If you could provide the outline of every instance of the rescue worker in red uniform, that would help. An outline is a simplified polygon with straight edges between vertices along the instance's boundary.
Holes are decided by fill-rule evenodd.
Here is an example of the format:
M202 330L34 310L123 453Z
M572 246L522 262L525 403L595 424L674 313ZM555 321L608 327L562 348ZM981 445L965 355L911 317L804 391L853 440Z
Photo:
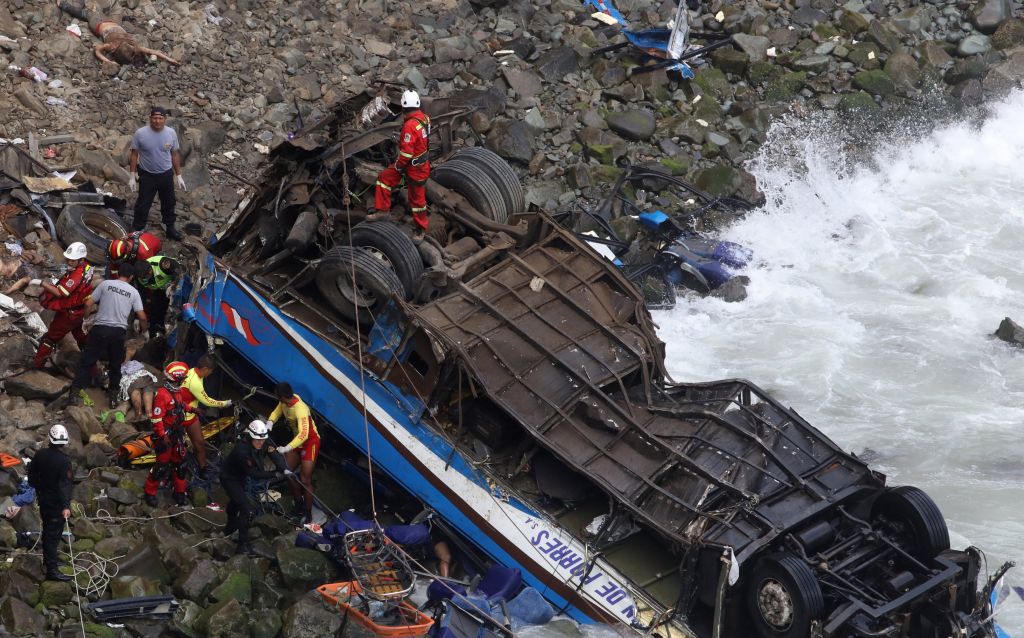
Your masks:
M110 261L110 278L117 278L117 267L119 263L140 261L144 262L159 254L162 247L162 241L153 234L142 231L135 231L119 239L112 241L107 249Z
M144 488L144 501L151 506L157 506L157 491L161 482L170 477L172 484L175 503L180 506L187 504L186 455L186 428L196 416L187 414L187 406L192 400L191 394L181 386L188 372L188 367L185 363L176 361L169 364L165 369L165 382L154 398L151 420L153 427L152 443L156 456L156 463L149 473Z
M82 242L74 242L68 246L64 254L69 271L54 283L47 281L38 282L44 291L40 297L40 304L56 313L33 359L33 366L37 369L41 368L63 338L70 332L80 348L84 350L87 335L82 326L86 311L86 305L92 293L92 268L85 260L87 249Z
M368 216L369 220L384 219L390 216L392 190L400 185L404 177L413 219L416 225L425 232L428 228L428 219L425 184L430 175L429 146L430 121L428 116L420 110L421 101L417 91L408 90L404 92L401 101L405 118L399 140L399 156L394 165L388 167L378 175L375 191L375 209L380 212Z

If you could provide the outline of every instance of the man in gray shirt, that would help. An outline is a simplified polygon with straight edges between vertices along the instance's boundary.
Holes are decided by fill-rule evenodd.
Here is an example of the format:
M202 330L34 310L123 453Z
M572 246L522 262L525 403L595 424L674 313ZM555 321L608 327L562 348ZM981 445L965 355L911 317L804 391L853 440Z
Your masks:
M155 196L159 194L163 226L168 239L180 240L181 236L175 227L175 182L183 192L186 188L181 172L179 142L175 130L166 126L166 111L161 107L152 107L148 126L141 127L135 132L131 141L129 188L134 192L138 189L138 195L134 209L133 229L138 231L145 230L150 210Z
M133 313L139 318L142 334L146 333L148 320L144 311L141 297L137 290L129 283L135 275L135 263L119 264L117 279L103 281L94 290L87 306L86 314L92 305L98 304L96 321L88 333L87 342L79 362L70 391L71 399L84 398L84 390L98 360L103 360L107 363L108 375L108 395L112 409L116 406L122 367L125 355L125 341L128 325Z

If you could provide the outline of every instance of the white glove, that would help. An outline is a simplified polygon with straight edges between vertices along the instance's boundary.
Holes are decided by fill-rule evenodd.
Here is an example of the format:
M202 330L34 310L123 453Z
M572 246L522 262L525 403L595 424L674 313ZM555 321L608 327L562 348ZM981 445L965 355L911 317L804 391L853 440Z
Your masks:
M265 423L268 428L268 429L272 429L274 426L274 422L270 420L266 420Z
M137 173L131 173L129 179L128 185L131 192L137 192L138 188L138 177Z
M184 181L183 176L179 174L179 175L176 176L176 182L178 186L182 191L186 191L187 190L186 185Z
M230 407L233 405L233 400L229 399L228 398L225 402L224 406L225 408Z
M283 472L284 476L293 476L295 473L290 469L284 469Z
M29 285L39 285L43 282L42 281L41 279L32 279L29 281Z
M282 454L284 454L291 451L293 448L288 445L278 447L277 451Z

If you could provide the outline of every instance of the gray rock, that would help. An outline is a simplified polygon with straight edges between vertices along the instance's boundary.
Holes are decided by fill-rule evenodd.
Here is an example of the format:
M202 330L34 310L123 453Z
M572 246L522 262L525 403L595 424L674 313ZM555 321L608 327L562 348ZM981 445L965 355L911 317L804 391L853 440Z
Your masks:
M29 337L19 332L0 337L0 376L5 376L13 369L24 363L34 355L36 349Z
M645 109L609 113L606 119L609 128L626 139L637 140L646 140L655 134L656 126L656 120L653 113Z
M993 47L999 50L1007 50L1024 44L1024 20L1018 19L1011 19L1003 22L998 28L992 37L991 42Z
M104 467L110 465L110 448L99 443L89 443L84 446L82 456L83 465L89 469Z
M319 100L323 95L319 79L317 73L307 73L309 74L296 75L289 79L289 84L293 90L293 95L299 99L309 101Z
M70 381L56 377L38 370L30 370L5 380L5 388L8 393L15 396L21 396L27 399L37 399L52 400L66 393L70 385Z
M216 564L208 559L200 559L194 563L191 569L183 572L181 577L174 582L173 589L176 595L193 600L204 600L213 587L218 577Z
M117 487L111 487L107 489L107 496L113 501L121 505L131 505L136 504L139 500L135 493L123 488Z
M537 96L542 91L542 82L539 76L531 71L517 69L506 67L501 67L502 74L508 84L515 92L519 99L530 98Z
M46 424L47 417L45 408L42 403L35 401L24 403L20 403L12 406L5 410L0 410L0 427L9 428L19 428L25 430L32 430Z
M926 5L917 5L903 10L893 17L893 23L906 33L915 34L919 34L925 31L931 25L933 18L933 9Z
M492 127L486 141L486 146L502 157L508 160L528 164L533 156L535 140L532 130L524 122L505 119L499 119L492 123Z
M110 585L112 598L129 598L158 595L161 594L159 583L140 576L124 576L118 575L111 579Z
M569 73L576 73L579 69L579 63L575 50L569 47L556 47L545 52L538 58L535 64L539 72L544 79L550 81L562 81Z
M808 71L818 73L827 71L832 57L826 55L809 55L795 61L791 66L798 71Z
M751 35L744 33L738 33L733 36L733 40L738 47L749 57L750 62L762 62L767 60L767 50L771 45L769 38L763 36Z
M201 607L189 599L179 601L180 606L170 623L170 627L176 634L180 634L188 638L199 638L201 635L197 627L198 621L203 611Z
M1010 318L1005 316L994 334L999 339L1017 346L1024 346L1024 329Z
M943 68L947 65L952 63L953 59L940 44L933 41L927 41L919 46L920 58L923 63L936 68Z
M223 144L226 138L226 132L224 126L215 122L205 120L189 128L189 134L191 138L194 150L201 155L206 155L214 152Z
M951 91L953 97L966 106L976 106L981 104L984 100L984 88L981 80L977 79L968 79L954 86Z
M983 86L986 91L999 95L1004 95L1019 87L1024 79L1024 49L1018 49L1013 51L1005 61L993 67L985 77L983 81Z
M481 109L487 117L492 118L504 112L506 108L506 95L502 92L492 87L487 89L480 89L470 88L454 93L451 97L449 102L452 108L474 107Z
M981 34L972 34L961 40L958 45L957 50L958 55L965 57L988 52L992 47L991 42L989 37Z
M595 61L591 68L591 72L595 80L604 88L609 88L617 86L622 83L627 79L627 74L620 61L612 59L602 59Z
M532 108L525 114L524 121L525 123L536 131L540 132L547 129L548 125L539 109L537 108Z
M75 160L81 163L83 172L90 175L127 184L129 177L127 170L119 165L117 161L106 152L79 147L76 151Z
M731 142L731 139L727 136L720 133L716 131L710 131L706 137L706 142L712 144L719 146L725 146Z
M252 597L252 581L249 570L239 570L228 573L222 582L210 592L210 597L213 601L218 602L234 599L247 606L250 602Z
M308 590L327 582L335 575L335 567L328 556L316 551L297 547L288 548L279 550L276 554L277 563L286 584L295 589Z
M1012 16L1012 4L1010 0L978 0L970 14L971 21L978 30L986 34L993 34L1001 24Z
M9 596L0 603L0 618L5 629L15 636L41 636L46 634L46 622L44 617L23 601Z
M946 73L944 78L947 83L951 85L958 84L969 79L979 79L985 76L988 71L988 66L980 56L976 56L965 59L958 60Z
M898 50L901 45L901 33L887 20L875 20L870 23L868 29L868 38L879 45L883 49L890 52Z
M889 57L884 67L885 71L901 91L906 92L913 90L921 80L921 74L916 60L907 51L898 51Z
M800 25L813 26L827 21L828 17L824 12L809 5L804 5L793 12L791 17L793 22Z
M747 287L750 282L749 277L741 275L742 276L736 276L710 292L710 296L722 299L727 302L739 302L747 299Z
M452 37L440 38L433 41L434 57L436 63L443 63L470 59L474 53L473 48L469 40L462 36L450 36Z
M65 411L79 427L81 433L82 443L88 443L90 436L104 434L105 430L96 417L91 408L83 406L69 406Z
M497 75L499 68L497 61L491 55L475 56L472 62L468 68L468 71L482 80L487 81L493 80Z
M205 610L196 621L194 626L210 638L232 638L243 635L248 635L248 616L239 602L232 597L222 602L216 603ZM340 627L340 615L335 614ZM325 609L323 610L328 613L335 613ZM321 634L327 636L332 634Z
M333 636L339 630L342 621L340 615L332 610L327 609L315 594L308 594L286 610L283 616L282 638L320 638L326 636Z

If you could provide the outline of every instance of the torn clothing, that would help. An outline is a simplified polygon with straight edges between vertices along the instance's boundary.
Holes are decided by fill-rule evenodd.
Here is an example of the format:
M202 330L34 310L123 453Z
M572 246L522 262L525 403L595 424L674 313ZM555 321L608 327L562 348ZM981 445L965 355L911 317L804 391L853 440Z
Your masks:
M279 402L267 420L272 423L283 415L294 432L294 438L286 445L291 449L298 449L314 438L319 442L319 435L309 408L298 395L294 395L288 402Z

